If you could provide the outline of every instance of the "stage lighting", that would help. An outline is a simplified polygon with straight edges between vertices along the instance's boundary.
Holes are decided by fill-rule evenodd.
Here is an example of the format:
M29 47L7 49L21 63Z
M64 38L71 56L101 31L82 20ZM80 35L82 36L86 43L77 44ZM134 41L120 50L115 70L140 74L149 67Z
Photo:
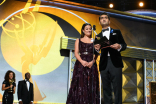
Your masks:
M143 1L142 3L141 1L139 4L140 7L143 7L144 5Z
M110 6L108 7L113 8L114 5L112 3L108 5Z

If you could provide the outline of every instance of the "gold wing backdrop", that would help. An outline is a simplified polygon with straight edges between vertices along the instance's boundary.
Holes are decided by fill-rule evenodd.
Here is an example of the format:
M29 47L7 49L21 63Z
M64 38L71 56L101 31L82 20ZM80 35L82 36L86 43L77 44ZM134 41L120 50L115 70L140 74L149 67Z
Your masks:
M35 102L46 103L66 103L68 84L68 75L69 55L69 51L61 49L61 37L72 37L79 38L81 30L82 24L86 22L96 25L97 30L95 31L98 33L102 30L98 19L99 15L92 13L75 10L72 10L72 5L67 9L59 7L55 4L66 5L67 2L62 3L57 0L52 1L40 0L3 0L0 3L0 48L0 74L1 72L0 80L1 84L4 80L4 76L7 70L11 70L15 72L16 76L16 84L18 84L18 81L24 79L24 75L26 72L30 72L32 76L31 81L34 85L34 98ZM149 43L149 38L146 34L150 31L152 33L156 32L153 25L140 22L138 23L135 21L117 18L111 17L111 27L116 28L121 30L124 38L128 45L138 46L143 47L156 48L153 44ZM138 59L130 59L133 61L124 61L125 66L123 70L123 102L136 102L143 101L143 97L142 95L143 91L142 78L142 61ZM17 90L14 96L15 103L17 101ZM150 27L148 31L144 30L146 24ZM0 90L0 101L2 98L3 92ZM142 29L138 28L136 24L140 25ZM64 47L65 49L68 45L67 43ZM154 39L150 40L155 43ZM127 86L131 85L131 87Z

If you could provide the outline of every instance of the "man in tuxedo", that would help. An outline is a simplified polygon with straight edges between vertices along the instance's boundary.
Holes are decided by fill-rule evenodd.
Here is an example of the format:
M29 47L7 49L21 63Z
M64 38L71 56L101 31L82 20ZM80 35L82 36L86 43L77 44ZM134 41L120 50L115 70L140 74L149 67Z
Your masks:
M104 103L105 104L112 104L112 86L113 88L113 89L115 97L115 104L122 104L122 71L123 65L122 58L120 52L126 49L127 45L124 40L122 36L121 31L117 29L114 29L110 28L110 18L109 14L108 14L104 12L99 17L99 22L102 27L102 31L97 35L96 36L95 40L98 40L105 36L106 36L109 41L111 42L108 42L113 44L103 47L103 45L98 44L94 45L95 48L98 52L101 48L101 52L99 68L101 75L101 77L103 85Z
M33 85L29 80L31 76L29 72L25 74L25 80L19 81L18 85L18 89L17 92L18 96L19 104L32 104L33 102L34 94L33 89Z

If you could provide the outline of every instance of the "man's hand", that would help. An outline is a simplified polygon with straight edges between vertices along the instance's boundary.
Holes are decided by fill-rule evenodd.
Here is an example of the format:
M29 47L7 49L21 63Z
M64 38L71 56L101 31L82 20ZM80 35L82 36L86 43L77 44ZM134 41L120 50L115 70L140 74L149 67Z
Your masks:
M114 49L116 49L116 50L121 48L121 45L117 43L114 44L110 46L110 47Z
M19 104L23 104L23 102L21 101L19 101Z
M96 44L95 46L94 44L94 48L98 51L100 50L101 45L100 44Z

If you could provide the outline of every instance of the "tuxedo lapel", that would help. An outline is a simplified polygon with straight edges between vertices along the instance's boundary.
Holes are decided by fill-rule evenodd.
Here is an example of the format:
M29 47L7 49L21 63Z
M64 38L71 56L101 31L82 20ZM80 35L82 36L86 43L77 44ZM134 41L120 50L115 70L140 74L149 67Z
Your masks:
M27 90L28 90L27 85L25 80L24 79L24 83Z
M100 37L101 39L103 37L102 32L102 30L100 34L99 33Z
M31 85L30 81L29 84L29 90L30 92Z

